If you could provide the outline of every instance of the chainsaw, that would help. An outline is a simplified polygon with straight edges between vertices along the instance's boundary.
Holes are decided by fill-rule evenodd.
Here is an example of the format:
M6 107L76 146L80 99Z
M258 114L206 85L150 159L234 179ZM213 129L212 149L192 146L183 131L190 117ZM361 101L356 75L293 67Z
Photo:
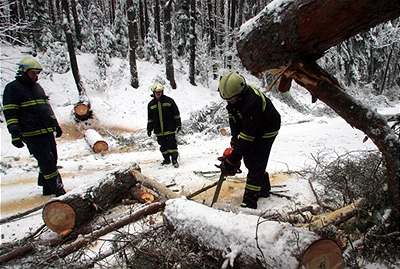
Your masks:
M223 181L225 181L226 177L223 172L222 169L220 175L218 182L217 183L217 184L215 192L211 203L211 208L213 205L218 199L222 186ZM233 148L229 147L224 150L223 156L218 158L221 162L222 163L226 158L230 157L233 151ZM243 172L239 169L241 168L236 168L236 169L235 173L239 173ZM221 169L221 165L215 165L216 167Z

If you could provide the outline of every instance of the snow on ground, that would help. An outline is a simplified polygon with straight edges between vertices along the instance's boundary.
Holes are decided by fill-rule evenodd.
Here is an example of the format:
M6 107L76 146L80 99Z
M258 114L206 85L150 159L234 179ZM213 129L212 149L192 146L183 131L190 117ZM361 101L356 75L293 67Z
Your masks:
M216 171L217 158L229 144L230 137L221 135L207 135L200 133L188 133L179 136L180 167L176 169L171 166L164 167L160 165L162 158L154 137L148 138L145 131L147 120L147 103L151 100L149 88L156 77L164 78L164 66L138 61L138 70L140 86L137 90L129 86L129 69L126 61L113 59L105 80L99 80L94 55L82 54L78 56L80 73L95 115L91 127L99 130L110 143L110 151L104 154L93 154L79 130L86 128L84 124L77 125L73 120L71 112L74 104L78 101L78 94L71 72L64 74L43 75L39 81L49 96L53 108L64 131L63 137L57 139L60 171L67 191L80 189L84 186L92 185L115 169L124 168L136 162L141 168L144 175L152 177L166 184L175 182L178 190L189 193L213 182L218 179L218 173L203 175L195 172ZM271 152L268 171L272 177L272 185L286 184L287 195L292 196L292 200L274 196L267 199L260 199L258 205L260 210L282 210L316 203L306 179L285 174L285 172L298 170L313 164L311 154L315 155L322 151L333 156L349 151L376 149L370 140L363 143L364 133L350 127L343 119L336 117L317 117L301 114L272 98L274 103L282 115L283 125ZM21 212L42 204L52 198L41 196L41 188L36 185L37 177L37 165L35 160L29 156L27 148L17 149L12 146L4 121L1 126L1 218ZM188 81L188 75L177 70L176 74L177 90L168 89L164 92L175 100L180 110L183 121L187 121L191 113L197 111L212 103L221 101L217 92L217 81L211 82L209 87L201 86L193 87ZM26 233L39 227L42 223L40 211L20 220L9 224L1 225L1 241L6 242L23 237ZM228 179L223 188L219 202L234 205L240 205L246 173L246 169L242 165L243 173ZM1 58L10 58L2 65L0 86L3 90L5 85L14 78L15 63L21 58L20 49L5 47L1 51ZM387 113L399 112L400 103L393 107L380 107L378 112ZM210 202L213 194L212 189L198 199ZM117 140L122 137L130 140L131 144L120 145ZM299 89L296 95L305 95L306 91Z

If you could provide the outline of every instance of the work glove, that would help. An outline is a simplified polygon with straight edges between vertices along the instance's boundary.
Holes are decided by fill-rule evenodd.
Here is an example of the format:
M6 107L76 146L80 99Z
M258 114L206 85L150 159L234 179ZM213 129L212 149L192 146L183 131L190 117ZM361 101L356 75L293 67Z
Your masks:
M176 133L181 133L182 131L181 126L178 126L176 129Z
M12 143L15 147L20 148L24 147L24 143L22 141L22 137L18 134L13 134L12 137Z
M232 136L230 143L230 145L232 148L236 148L239 143L239 139L235 136Z
M57 138L61 137L63 132L62 131L61 127L60 126L56 126L56 138Z
M223 157L219 157L218 160L222 161L221 162L220 166L221 172L224 176L234 176L236 173L240 173L241 172L240 167L241 163L240 161L236 162L233 162L231 161L227 158Z
M152 132L151 130L147 130L147 134L149 138L150 137Z

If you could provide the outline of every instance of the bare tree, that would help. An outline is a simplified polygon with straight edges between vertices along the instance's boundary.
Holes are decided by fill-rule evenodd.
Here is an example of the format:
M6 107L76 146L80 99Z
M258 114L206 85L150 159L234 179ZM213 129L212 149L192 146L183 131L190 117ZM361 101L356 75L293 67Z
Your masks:
M161 43L161 34L160 17L160 0L155 0L154 11L154 20L155 34L156 32L158 42Z

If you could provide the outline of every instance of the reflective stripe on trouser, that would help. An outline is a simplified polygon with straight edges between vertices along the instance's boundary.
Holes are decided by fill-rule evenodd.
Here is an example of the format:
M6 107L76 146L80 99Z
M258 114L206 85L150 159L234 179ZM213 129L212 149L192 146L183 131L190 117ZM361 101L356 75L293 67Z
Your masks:
M243 201L250 200L254 200L254 197L257 196L256 201L260 193L269 192L270 188L269 177L267 183L266 173L266 169L270 153L275 137L270 138L257 139L253 142L253 146L248 151L243 153L243 160L245 165L248 170L246 185Z
M48 191L53 192L63 187L61 177L58 171L57 166L57 158L58 160L56 144L53 133L48 133L50 134L46 134L30 137L25 137L24 140L29 150L30 154L32 154L37 161L40 170L38 178L38 185L43 185L43 190L47 189Z
M176 160L178 156L178 151L177 144L174 132L173 134L162 136L157 136L157 141L160 146L160 150L164 158L170 159L169 158L170 155L172 159L172 160Z

